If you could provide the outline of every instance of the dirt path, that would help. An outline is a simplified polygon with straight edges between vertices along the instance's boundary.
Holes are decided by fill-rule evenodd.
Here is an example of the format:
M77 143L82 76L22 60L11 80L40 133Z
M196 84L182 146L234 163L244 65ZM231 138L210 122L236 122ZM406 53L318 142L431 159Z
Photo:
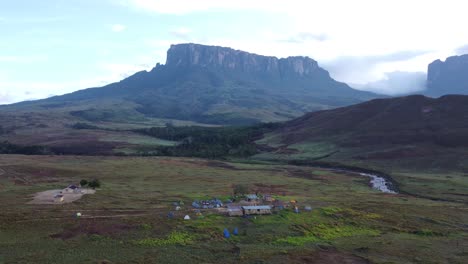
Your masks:
M91 219L120 218L140 217L145 216L157 215L161 215L161 213L143 213L141 214L127 214L107 215L100 215L96 216L88 215L83 215L79 218L81 219ZM57 217L49 218L29 219L19 220L15 221L16 223L35 222L44 221L57 220L72 219L73 217L74 216L70 216L68 217Z

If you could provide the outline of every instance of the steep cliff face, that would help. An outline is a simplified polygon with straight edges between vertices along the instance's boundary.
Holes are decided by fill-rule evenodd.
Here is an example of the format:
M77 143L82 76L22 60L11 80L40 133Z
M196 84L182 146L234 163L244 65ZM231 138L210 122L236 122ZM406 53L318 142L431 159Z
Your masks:
M463 55L461 56L455 56L447 58L445 62L437 60L428 65L427 87L428 89L426 93L431 96L439 96L447 94L461 94L468 95L468 55Z
M182 67L197 66L211 68L221 68L226 70L237 71L245 73L271 75L286 78L294 76L308 76L320 74L328 77L328 72L319 67L317 62L311 58L298 56L279 59L275 57L267 56L263 56L229 48L214 46L208 46L189 43L191 44L184 44L172 45L168 51L167 56L166 66L171 67Z

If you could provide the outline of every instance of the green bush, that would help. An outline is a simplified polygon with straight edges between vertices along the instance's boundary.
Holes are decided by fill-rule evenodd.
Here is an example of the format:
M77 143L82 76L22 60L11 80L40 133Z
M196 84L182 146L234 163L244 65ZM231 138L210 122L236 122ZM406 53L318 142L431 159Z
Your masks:
M86 179L82 179L80 182L80 186L84 187L85 186L89 183L88 182Z
M249 190L248 191L248 186L246 185L240 184L236 184L233 189L234 195L242 195L247 194Z
M101 183L100 180L96 179L91 180L88 184L88 186L94 189L95 188L99 188L101 187Z

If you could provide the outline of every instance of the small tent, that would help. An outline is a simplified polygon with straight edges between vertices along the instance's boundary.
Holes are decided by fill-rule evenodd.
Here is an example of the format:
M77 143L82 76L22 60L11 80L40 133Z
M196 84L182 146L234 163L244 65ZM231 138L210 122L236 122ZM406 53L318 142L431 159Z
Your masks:
M228 230L228 229L225 228L223 232L224 237L226 238L230 238L230 234Z
M185 215L184 220L190 220L191 219L189 215Z

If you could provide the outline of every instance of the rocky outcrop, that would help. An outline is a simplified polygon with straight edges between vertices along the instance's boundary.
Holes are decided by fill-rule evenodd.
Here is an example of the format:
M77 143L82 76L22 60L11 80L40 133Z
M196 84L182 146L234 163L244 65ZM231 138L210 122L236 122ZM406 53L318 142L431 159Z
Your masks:
M221 68L227 70L238 71L246 73L259 74L275 75L283 77L300 76L307 76L320 74L328 76L328 72L318 66L317 62L311 58L299 56L279 59L275 57L268 56L264 56L224 47L202 45L189 43L185 44L172 45L168 51L167 56L166 66L173 67L180 67L195 66L215 68Z
M447 58L445 61L437 60L428 65L427 88L428 88L426 94L432 96L441 96L447 94L461 94L468 95L468 55L463 55L461 56L455 56Z

